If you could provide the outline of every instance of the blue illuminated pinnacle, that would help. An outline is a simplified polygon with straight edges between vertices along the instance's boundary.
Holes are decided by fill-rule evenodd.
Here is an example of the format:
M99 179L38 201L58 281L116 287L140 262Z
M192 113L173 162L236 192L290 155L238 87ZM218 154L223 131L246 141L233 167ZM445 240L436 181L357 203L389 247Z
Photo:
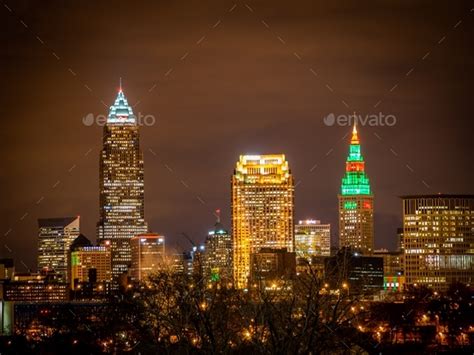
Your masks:
M107 124L136 124L136 117L133 112L132 108L129 104L121 88L120 89L114 103L110 108L109 114L107 120Z

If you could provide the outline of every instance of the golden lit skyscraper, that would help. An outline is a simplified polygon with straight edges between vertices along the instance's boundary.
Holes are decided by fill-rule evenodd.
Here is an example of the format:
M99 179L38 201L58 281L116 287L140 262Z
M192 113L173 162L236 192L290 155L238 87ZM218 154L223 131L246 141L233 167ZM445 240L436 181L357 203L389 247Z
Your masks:
M446 291L452 282L460 282L472 285L474 281L474 195L448 195L441 194L435 195L403 196L403 216L404 228L403 232L404 254L403 262L405 270L406 282L411 285L424 285L439 291Z
M147 225L144 219L144 169L143 158L139 142L139 128L136 117L121 88L116 99L110 110L104 130L103 139L103 147L100 158L100 219L98 223L98 233L99 241L110 240L112 257L112 276L116 280L120 274L127 270L131 263L131 254L130 239L136 235L147 233Z
M369 179L365 171L365 163L361 151L356 125L354 125L350 144L349 153L346 163L346 172L342 179L341 190L339 197L339 247L350 247L357 251L370 256L374 250L374 223L373 219L374 197L371 190Z
M76 217L38 219L39 230L38 249L38 270L53 270L66 280L68 276L68 258L71 245L76 238L80 233L80 216Z
M294 187L293 178L284 154L276 154L274 155L242 155L237 163L232 180L232 227L233 249L233 271L235 286L242 289L247 287L251 264L251 254L256 253L262 248L285 249L289 252L294 252Z

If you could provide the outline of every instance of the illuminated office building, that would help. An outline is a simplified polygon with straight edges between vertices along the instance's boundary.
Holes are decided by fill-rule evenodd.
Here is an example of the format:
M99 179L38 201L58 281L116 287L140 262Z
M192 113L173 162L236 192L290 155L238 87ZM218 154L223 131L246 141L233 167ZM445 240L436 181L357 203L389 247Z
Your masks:
M44 302L65 301L69 299L69 291L68 284L63 281L63 275L50 271L43 270L41 273L14 273L13 278L4 283L3 286L4 299L8 301L23 302Z
M404 268L407 285L424 285L439 291L446 291L453 282L461 282L471 286L474 281L474 195L450 195L441 194L433 195L403 196L403 216L404 228L403 233L404 255Z
M228 280L232 280L232 239L230 234L223 226L220 220L220 210L216 211L217 219L213 229L209 231L205 241L205 274L211 281L218 281L223 279Z
M189 253L189 259L187 260L188 266L186 266L188 274L191 275L205 276L206 268L206 253L205 246L206 245L202 244L197 246L193 246L191 251Z
M383 258L384 271L384 275L388 276L395 275L399 275L399 276L403 274L402 264L401 259L402 261L402 255L400 251L389 251L386 249L376 249L373 255Z
M38 270L53 270L65 280L67 280L68 272L68 258L71 244L80 232L80 217L67 217L63 218L38 219L39 232L38 237Z
M381 291L384 287L384 273L383 258L372 256L364 256L350 248L341 248L336 255L324 259L325 276L327 283L334 289L346 290L351 293L364 293Z
M144 218L144 169L143 158L139 142L139 128L136 117L121 88L114 103L111 107L103 133L103 147L100 157L100 219L97 226L99 241L109 240L111 245L112 261L112 275L115 282L122 273L126 272L131 263L131 257L130 238L147 232L147 225Z
M294 187L293 178L284 154L274 155L242 155L237 163L232 179L232 227L233 249L233 273L235 286L241 289L247 287L251 270L251 254L257 253L261 248L280 249L285 249L289 252L294 252Z
M106 244L99 246L94 246L85 236L81 235L75 239L71 246L70 262L70 277L71 289L76 289L78 285L85 283L98 284L102 284L103 285L111 282L111 254L110 245Z
M403 270L402 258L403 254L400 250L394 251L389 251L386 249L376 249L373 255L379 257L383 258L384 282L384 289L390 291L402 291L404 287L405 282L405 278Z
M143 281L147 279L147 277L161 270L165 267L165 237L154 233L148 233L135 236L131 240L132 259L131 270L131 276L134 281Z
M261 248L258 252L252 253L250 258L251 262L250 281L252 288L258 287L260 289L265 289L269 290L274 289L279 289L283 281L283 284L295 277L296 273L296 254L293 252L287 252L286 248L281 249Z
M300 220L295 226L295 248L297 259L305 259L310 262L313 256L330 256L330 224L323 224L318 220L313 220L309 219L307 220Z
M185 259L186 253L174 253L172 254L167 256L166 263L168 268L172 273L179 274L184 274L186 273L185 268Z
M365 255L372 255L374 248L374 223L373 218L374 204L374 199L369 180L365 171L365 163L361 151L356 125L354 125L349 151L349 155L346 162L346 171L342 181L340 193L338 197L339 201L339 247L349 247L356 251Z

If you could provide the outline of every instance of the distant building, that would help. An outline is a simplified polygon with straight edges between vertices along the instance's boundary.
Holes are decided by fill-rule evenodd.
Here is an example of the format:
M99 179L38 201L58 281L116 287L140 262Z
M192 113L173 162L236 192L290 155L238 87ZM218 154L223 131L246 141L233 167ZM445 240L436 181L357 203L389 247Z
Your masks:
M276 154L272 155L242 155L236 165L232 179L232 208L233 268L234 283L236 288L241 289L247 288L251 269L251 255L259 252L260 248L285 249L289 252L294 252L294 181L287 161L284 154Z
M403 220L404 268L407 285L423 285L438 291L446 291L452 283L459 282L469 285L474 285L474 195L457 195L439 194L437 195L425 195L403 196Z
M383 258L384 274L384 289L392 291L403 291L405 280L402 261L403 253L400 251L389 251L385 249L379 249L374 251L374 256Z
M15 319L14 302L8 301L4 301L2 296L0 300L0 336L11 336L13 333L14 327L13 323ZM2 286L1 282L0 286Z
M331 288L341 290L346 289L352 293L369 293L382 290L384 283L384 273L383 258L372 256L365 256L348 248L341 248L337 255L325 259L325 277Z
M374 256L382 257L384 261L384 275L397 275L399 276L403 274L403 266L401 262L402 257L402 253L398 251L389 251L385 249L379 249L374 251Z
M230 233L225 229L220 220L220 212L218 209L217 214L217 220L213 229L209 231L205 241L205 250L204 273L207 278L213 281L218 281L223 279L228 280L232 280L232 239Z
M297 258L301 258L310 262L312 257L319 256L330 256L330 224L323 224L318 220L308 219L310 220L300 220L295 226L295 249Z
M324 277L324 268L325 260L330 256L312 256L309 260L305 258L296 258L296 269L297 275L308 273L312 273L318 275L318 277Z
M171 272L178 274L192 276L194 273L194 265L193 258L194 252L183 252L181 253L175 253L167 257L167 264Z
M397 228L397 250L398 250L402 253L404 252L404 248L403 233L403 228Z
M0 280L2 280L11 279L13 275L14 271L14 263L13 259L9 258L4 258L0 259Z
M53 270L67 281L68 273L68 258L71 244L80 233L80 217L66 217L64 218L51 218L38 220L39 231L38 238L38 270Z
M119 277L130 268L132 257L130 242L131 238L137 235L146 233L148 229L144 215L144 168L143 155L140 149L140 142L139 127L136 117L121 88L114 102L110 109L103 133L103 146L100 157L100 219L97 225L98 238L101 245L104 240L110 240L112 257L112 274L115 286L117 286Z
M172 254L167 256L167 265L169 269L172 273L181 274L185 274L185 270L184 253L174 253Z
M201 244L201 245L194 246L189 254L190 260L186 261L191 264L187 269L189 275L200 275L205 276L206 260L206 256L205 245Z
M342 181L339 197L339 247L349 247L356 251L365 255L372 255L374 248L374 223L373 219L374 211L374 198L368 177L365 171L365 164L364 159L361 153L361 148L356 126L354 125L349 151L349 155L346 162L346 171Z
M149 233L145 234L141 234L134 237L131 240L132 261L131 268L131 279L137 281L143 281L147 279L147 277L163 269L165 265L165 237L161 235L153 233Z
M46 302L65 301L69 299L69 288L67 283L62 280L62 275L57 275L54 273L43 273L15 273L12 279L7 281L3 284L4 290L4 298L6 301L25 302Z
M258 252L251 254L251 263L250 284L255 287L257 286L269 289L277 287L279 281L284 280L292 280L296 274L296 256L294 252L288 252L284 249L261 248Z
M79 287L83 287L86 283L91 284L91 287L98 287L104 289L108 287L112 279L111 272L111 254L110 245L105 244L101 246L93 246L89 239L88 239L82 234L74 240L71 246L70 261L71 268L70 271L70 281L71 289L75 290Z

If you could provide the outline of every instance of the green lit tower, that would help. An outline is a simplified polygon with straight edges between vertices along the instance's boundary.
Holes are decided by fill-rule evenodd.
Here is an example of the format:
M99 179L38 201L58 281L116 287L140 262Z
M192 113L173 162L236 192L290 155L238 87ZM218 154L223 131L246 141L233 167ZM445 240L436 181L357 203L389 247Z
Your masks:
M371 190L369 179L365 171L365 163L361 151L356 125L354 124L348 157L346 161L346 172L342 179L341 190L339 196L339 247L350 247L359 252L366 255L372 254L374 249L374 240L373 203L374 197Z

